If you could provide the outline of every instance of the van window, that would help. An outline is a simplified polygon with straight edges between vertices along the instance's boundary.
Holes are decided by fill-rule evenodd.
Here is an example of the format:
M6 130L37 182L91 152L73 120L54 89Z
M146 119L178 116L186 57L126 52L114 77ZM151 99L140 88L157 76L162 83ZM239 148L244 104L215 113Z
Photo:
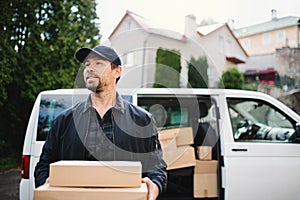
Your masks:
M139 105L146 110L150 112L153 116L157 124L158 129L159 128L170 128L184 126L188 126L188 112L187 108L182 108L179 106L179 102L175 99L170 99L162 98L158 100L151 99L147 98L148 99L139 99Z
M291 139L295 131L294 126L295 122L275 107L268 103L260 100L228 98L227 99L232 128L234 136L234 140L240 142L246 141L247 142L281 142L285 143L292 142Z
M193 146L200 146L202 145L215 147L213 149L213 159L217 159L217 150L216 145L219 138L216 115L217 116L216 102L209 96L196 95L188 97L184 96L168 95L170 96L148 95L140 95L138 98L138 105L142 107L148 111L152 114L157 124L158 130L165 129L181 127L192 127L194 139L194 143Z
M72 106L75 102L75 98L72 97L74 96L70 94L68 95L57 95L59 94L54 95L50 95L46 94L48 95L42 95L41 98L40 104L38 121L37 136L36 140L39 141L45 141L51 127L54 119L56 118L56 116L64 110ZM78 100L77 97L76 100Z

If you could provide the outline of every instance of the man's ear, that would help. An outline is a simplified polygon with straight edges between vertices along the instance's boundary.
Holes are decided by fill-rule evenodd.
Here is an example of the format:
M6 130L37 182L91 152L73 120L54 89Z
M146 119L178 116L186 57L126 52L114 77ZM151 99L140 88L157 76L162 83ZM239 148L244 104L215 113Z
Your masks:
M121 75L122 70L122 66L119 66L115 68L114 71L114 78L119 78Z

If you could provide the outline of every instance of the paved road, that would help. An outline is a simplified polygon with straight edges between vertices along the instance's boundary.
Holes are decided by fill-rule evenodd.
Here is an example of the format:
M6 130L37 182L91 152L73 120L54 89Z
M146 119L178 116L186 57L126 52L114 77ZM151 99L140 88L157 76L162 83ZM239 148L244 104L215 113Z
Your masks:
M3 200L18 200L19 198L19 191L20 173L20 169L15 169L7 172L1 173L0 174L0 199Z

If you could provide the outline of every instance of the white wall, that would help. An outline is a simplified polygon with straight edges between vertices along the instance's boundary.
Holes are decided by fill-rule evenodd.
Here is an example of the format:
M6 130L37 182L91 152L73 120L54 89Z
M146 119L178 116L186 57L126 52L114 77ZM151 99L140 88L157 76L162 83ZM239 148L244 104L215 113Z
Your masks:
M224 26L205 36L202 41L204 51L208 57L209 67L210 65L209 74L209 85L212 87L217 85L223 72L230 67L235 67L237 66L233 63L226 61L226 56L231 57L235 57L241 60L246 61L247 57L244 52L230 32L228 28L224 24Z

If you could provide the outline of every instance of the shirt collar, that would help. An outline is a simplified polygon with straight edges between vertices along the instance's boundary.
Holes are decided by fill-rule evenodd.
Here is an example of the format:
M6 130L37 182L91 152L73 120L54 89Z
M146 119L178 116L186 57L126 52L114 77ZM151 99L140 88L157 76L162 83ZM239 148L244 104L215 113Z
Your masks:
M121 96L117 91L116 94L116 104L112 107L117 110L118 110L123 113L124 113L124 104L123 100ZM90 93L84 103L84 112L85 112L90 109L93 108L91 97L91 95Z
M124 102L122 101L124 101L122 97L121 98L121 94L120 96L118 92L116 94L116 103L113 108L122 112L123 114L125 109L124 106Z
M82 112L85 112L90 109L93 108L91 99L91 95L90 93L84 102L84 111Z

